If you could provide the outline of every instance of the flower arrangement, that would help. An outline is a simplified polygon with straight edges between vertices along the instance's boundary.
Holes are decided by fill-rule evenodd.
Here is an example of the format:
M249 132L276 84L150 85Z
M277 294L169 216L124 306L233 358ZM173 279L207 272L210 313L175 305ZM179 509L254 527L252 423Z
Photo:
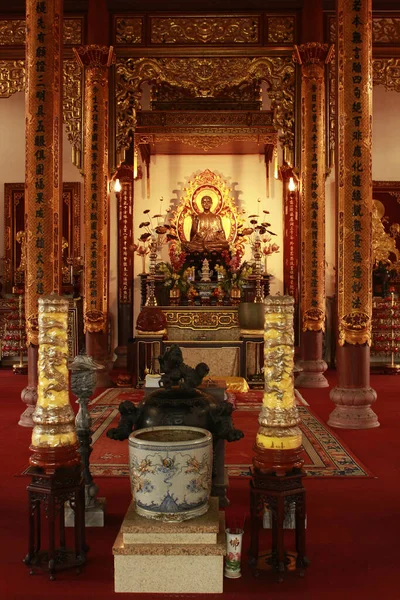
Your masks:
M233 287L241 289L243 288L245 282L253 272L253 267L246 261L241 263L236 254L233 257L229 258L229 253L225 251L221 254L221 261L215 267L217 274L219 285L226 293L229 293Z
M170 289L177 287L181 293L186 293L191 283L188 280L186 270L178 272L175 271L173 267L170 263L161 262L156 264L156 274L160 274L164 275L164 285Z
M261 254L264 259L264 272L267 273L267 257L274 253L279 252L279 247L276 243L271 243L272 237L278 235L270 230L271 222L263 221L259 224L260 214L249 215L249 224L240 231L239 236L246 236L252 249L254 255L257 246L260 248ZM262 210L265 215L270 214L268 210ZM259 198L257 202L261 202Z

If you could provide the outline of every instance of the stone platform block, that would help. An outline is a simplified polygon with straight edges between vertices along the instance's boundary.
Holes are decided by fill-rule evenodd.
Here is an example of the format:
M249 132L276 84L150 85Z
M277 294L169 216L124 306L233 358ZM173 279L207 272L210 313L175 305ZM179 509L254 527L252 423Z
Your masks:
M144 518L136 514L132 503L129 508L113 547L115 592L136 593L223 593L223 561L226 550L225 537L225 514L218 511L218 499L210 498L210 510L200 517L179 523L166 523Z

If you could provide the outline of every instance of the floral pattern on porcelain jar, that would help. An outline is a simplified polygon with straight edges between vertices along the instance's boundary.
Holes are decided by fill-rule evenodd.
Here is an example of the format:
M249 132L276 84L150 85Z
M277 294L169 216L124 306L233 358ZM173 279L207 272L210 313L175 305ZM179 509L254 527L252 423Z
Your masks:
M190 427L171 427L148 428L136 431L129 437L131 486L137 513L146 517L166 521L180 521L199 516L208 510L208 503L211 487L212 463L212 436L207 430Z

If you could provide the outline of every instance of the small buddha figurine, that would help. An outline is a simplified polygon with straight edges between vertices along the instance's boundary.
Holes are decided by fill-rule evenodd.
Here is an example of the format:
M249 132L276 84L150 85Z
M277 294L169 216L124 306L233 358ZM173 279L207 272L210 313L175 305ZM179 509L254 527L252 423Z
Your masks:
M187 248L190 252L199 251L199 252L210 251L221 251L229 246L223 227L221 217L211 211L212 201L211 196L204 196L201 200L201 204L203 209L202 213L193 216L192 225L190 235L190 241L185 244Z

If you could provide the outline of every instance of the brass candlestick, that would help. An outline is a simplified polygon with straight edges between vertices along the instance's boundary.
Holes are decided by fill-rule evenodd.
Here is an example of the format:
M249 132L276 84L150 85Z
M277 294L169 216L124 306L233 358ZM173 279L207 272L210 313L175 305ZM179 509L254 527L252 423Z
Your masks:
M264 299L263 291L261 283L261 243L258 239L255 244L254 253L255 264L256 278L256 286L254 302L257 303L263 303Z
M155 294L155 275L156 269L157 249L157 245L155 241L152 241L150 245L149 264L149 274L147 282L147 296L145 306L149 307L153 307L157 306L157 302Z

